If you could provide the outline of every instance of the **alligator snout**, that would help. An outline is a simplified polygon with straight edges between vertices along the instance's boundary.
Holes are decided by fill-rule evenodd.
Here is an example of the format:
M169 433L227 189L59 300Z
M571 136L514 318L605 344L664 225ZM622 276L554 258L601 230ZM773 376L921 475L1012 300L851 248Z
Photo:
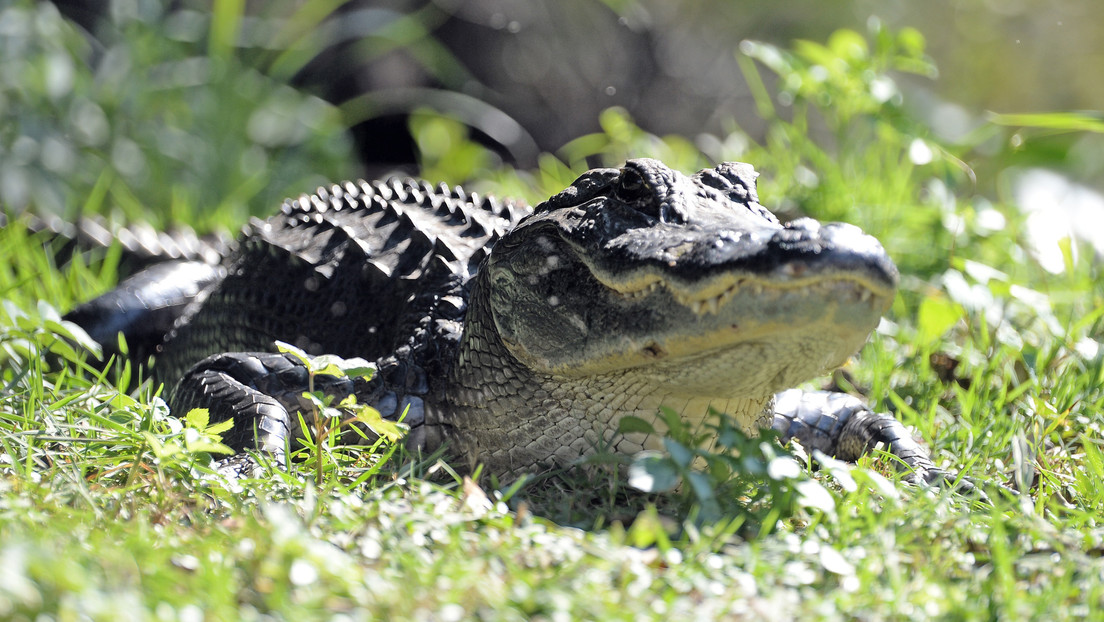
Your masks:
M877 239L865 233L858 227L845 223L820 223L810 218L801 218L787 223L773 233L768 242L757 257L764 260L760 266L783 277L800 278L816 275L850 274L868 281L873 285L895 290L899 279L897 268Z

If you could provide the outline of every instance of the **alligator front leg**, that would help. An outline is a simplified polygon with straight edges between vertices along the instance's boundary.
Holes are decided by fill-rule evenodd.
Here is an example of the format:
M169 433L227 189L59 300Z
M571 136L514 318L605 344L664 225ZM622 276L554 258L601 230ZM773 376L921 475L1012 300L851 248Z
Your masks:
M257 449L270 454L282 461L290 442L295 438L294 432L298 430L299 412L310 407L302 396L309 388L309 372L299 359L289 354L234 352L211 356L194 365L181 379L170 398L170 408L175 415L183 415L193 408L208 408L211 422L233 420L234 426L224 437L225 443L235 450ZM314 389L335 397L335 402L353 393L354 385L350 379L326 375L315 375Z
M898 461L898 467L907 471L906 480L915 483L939 484L945 481L953 481L955 477L934 464L925 450L912 437L906 428L891 415L874 412L858 398L839 392L788 390L777 394L773 429L780 434L783 443L795 438L808 450L818 450L830 456L853 462L866 453L880 445ZM959 489L972 490L972 485L960 481Z

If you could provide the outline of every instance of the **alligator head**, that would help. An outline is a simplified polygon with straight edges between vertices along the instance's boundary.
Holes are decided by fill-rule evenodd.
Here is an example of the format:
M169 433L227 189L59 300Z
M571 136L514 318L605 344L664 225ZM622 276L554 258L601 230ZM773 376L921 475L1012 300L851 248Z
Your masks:
M665 394L720 398L769 396L839 365L860 348L894 297L898 273L878 241L853 226L802 219L784 224L758 203L752 166L730 162L687 177L653 160L632 160L620 169L594 169L545 203L496 244L481 273L494 325L506 351L534 373L573 379L631 371L637 379L664 387Z

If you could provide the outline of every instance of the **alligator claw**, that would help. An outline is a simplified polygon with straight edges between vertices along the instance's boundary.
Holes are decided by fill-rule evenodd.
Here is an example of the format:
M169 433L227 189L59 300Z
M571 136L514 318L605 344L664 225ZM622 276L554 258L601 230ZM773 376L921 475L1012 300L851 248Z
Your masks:
M904 480L914 484L944 487L950 483L954 490L966 496L989 502L989 498L979 487L969 480L936 466L924 448L919 445L904 426L890 415L872 411L858 398L838 392L788 390L776 395L773 429L780 434L780 441L784 443L796 438L806 450L823 453L832 457L853 462L865 453L880 446L893 458L898 467L906 472Z

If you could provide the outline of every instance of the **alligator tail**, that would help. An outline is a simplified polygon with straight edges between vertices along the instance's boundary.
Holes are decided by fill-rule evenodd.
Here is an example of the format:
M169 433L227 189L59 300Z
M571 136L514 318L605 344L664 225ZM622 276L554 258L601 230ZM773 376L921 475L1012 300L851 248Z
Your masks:
M109 248L117 243L124 253L121 262L123 276L134 273L150 265L164 261L195 261L216 265L227 253L232 239L224 234L199 235L190 227L179 225L168 232L159 232L148 225L138 223L125 226L114 225L98 217L83 217L72 223L57 216L40 216L24 213L12 217L0 212L0 228L8 226L10 221L17 221L29 231L47 237L55 246L54 256L58 264L63 264L75 254Z

